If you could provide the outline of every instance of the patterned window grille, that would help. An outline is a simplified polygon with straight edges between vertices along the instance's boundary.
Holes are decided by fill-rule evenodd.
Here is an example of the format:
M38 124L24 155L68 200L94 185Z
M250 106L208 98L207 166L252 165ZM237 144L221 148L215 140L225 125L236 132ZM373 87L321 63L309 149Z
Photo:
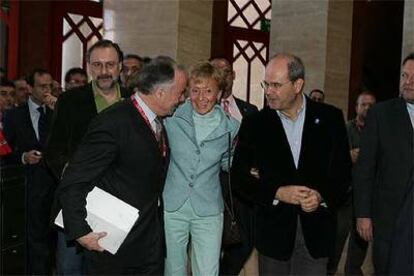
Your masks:
M62 63L61 67L62 77L62 84L64 81L64 75L67 70L73 67L79 67L86 68L86 53L88 48L103 37L103 19L86 15L71 13L66 13L63 17L63 32L62 55Z
M252 103L261 108L264 104L264 95L260 83L263 79L265 66L269 50L269 31L271 12L271 0L228 0L227 21L227 27L230 39L234 71L236 72L236 78L233 89L235 96Z

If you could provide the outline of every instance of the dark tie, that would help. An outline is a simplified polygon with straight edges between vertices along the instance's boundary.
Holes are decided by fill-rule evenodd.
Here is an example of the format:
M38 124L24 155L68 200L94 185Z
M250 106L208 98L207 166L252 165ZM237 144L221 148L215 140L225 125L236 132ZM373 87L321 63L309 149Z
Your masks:
M37 108L38 111L40 115L39 117L38 124L38 131L39 141L41 145L43 145L45 144L46 136L45 138L46 133L45 129L46 125L46 118L45 114L44 107L40 106L42 107Z

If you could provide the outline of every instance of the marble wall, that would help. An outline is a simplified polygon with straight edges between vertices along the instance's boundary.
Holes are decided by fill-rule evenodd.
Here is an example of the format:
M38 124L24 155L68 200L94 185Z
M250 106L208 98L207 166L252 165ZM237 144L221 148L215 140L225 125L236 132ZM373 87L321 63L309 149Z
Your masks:
M270 55L281 52L289 52L298 56L304 61L306 74L304 92L306 93L315 88L322 89L326 94L326 101L342 109L346 115L348 103L348 93L352 27L352 1L330 0L300 0L296 1L272 0L272 13L270 47Z
M402 59L408 55L409 53L414 52L414 1L410 0L406 0L404 6L404 22L403 33L402 54Z
M133 53L144 56L168 55L187 65L191 64L198 60L204 59L208 59L210 55L211 39L212 5L212 1L192 0L193 1L177 0L146 0L132 1L104 0L104 34L105 38L111 39L119 43L125 53Z

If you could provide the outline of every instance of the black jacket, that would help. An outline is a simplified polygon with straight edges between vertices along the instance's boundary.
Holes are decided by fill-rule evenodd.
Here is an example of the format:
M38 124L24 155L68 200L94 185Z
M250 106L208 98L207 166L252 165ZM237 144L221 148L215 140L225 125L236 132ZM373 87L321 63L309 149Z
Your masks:
M90 122L98 113L96 107L91 82L85 86L67 91L60 96L55 107L50 133L47 144L46 160L56 179L60 179L64 167L76 150L87 130ZM128 97L128 93L125 89L121 87L121 97Z
M157 261L164 256L164 233L161 215L162 211L159 205L164 183L165 171L165 160L162 156L153 132L132 104L132 100L128 99L115 104L98 115L92 122L82 142L63 174L62 180L57 195L62 205L65 231L69 239L76 239L90 232L90 228L86 221L85 200L88 192L97 186L139 210L139 218L124 242L115 255L86 251L87 257L102 259L121 267L133 267Z
M308 98L307 102L301 149L299 160L298 169L296 169L287 138L281 121L276 111L266 107L259 112L243 120L239 133L239 138L234 157L232 171L233 186L241 195L256 203L255 240L256 247L261 254L280 260L287 260L291 257L294 247L298 215L300 216L304 238L310 254L315 258L328 256L334 244L336 219L336 210L349 185L351 170L351 163L345 125L342 112L333 106L311 102ZM277 189L285 185L303 185L318 190L328 207L321 206L315 211L311 213L304 213L299 206L280 202L274 207L273 202ZM260 180L254 177L249 173L253 167L259 170Z

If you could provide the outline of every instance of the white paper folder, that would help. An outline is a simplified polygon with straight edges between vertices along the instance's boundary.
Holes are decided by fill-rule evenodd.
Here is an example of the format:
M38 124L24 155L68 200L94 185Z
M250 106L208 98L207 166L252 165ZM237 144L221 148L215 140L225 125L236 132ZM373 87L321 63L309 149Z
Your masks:
M135 223L139 216L139 210L112 195L97 187L95 187L92 191L88 193L86 200L87 202L86 208L87 212L87 216L86 220L93 232L107 232L107 235L99 240L99 245L112 254L115 254ZM61 209L55 220L55 224L63 228L64 228L63 219Z

